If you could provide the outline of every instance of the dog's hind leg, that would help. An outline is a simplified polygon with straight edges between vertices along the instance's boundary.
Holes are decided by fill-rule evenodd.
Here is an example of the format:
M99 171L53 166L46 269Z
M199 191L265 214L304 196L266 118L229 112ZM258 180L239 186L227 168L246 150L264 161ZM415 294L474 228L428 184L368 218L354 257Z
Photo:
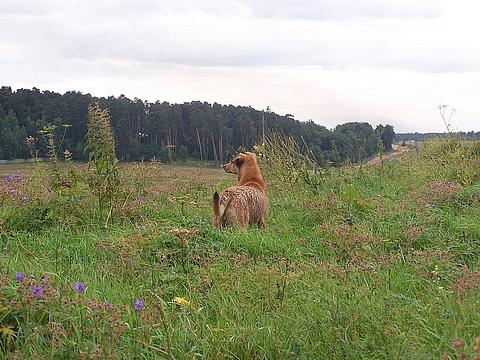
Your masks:
M264 228L265 226L265 219L262 215L262 217L260 217L257 224L259 228Z
M232 227L242 229L247 229L249 224L249 215L247 211L243 208L228 208L225 213L224 220L225 218L226 224L227 226L231 226Z

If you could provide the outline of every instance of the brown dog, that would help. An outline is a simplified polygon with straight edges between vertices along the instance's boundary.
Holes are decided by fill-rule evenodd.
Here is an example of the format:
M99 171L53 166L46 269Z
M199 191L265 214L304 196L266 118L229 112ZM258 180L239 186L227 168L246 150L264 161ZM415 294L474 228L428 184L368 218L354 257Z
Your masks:
M216 192L213 197L213 207L212 224L217 227L224 226L231 226L245 229L249 225L256 224L260 227L264 226L266 217L268 212L268 199L266 195L266 189L264 181L257 163L255 154L248 152L241 152L229 163L222 166L226 172L238 175L238 184L223 191L220 195Z

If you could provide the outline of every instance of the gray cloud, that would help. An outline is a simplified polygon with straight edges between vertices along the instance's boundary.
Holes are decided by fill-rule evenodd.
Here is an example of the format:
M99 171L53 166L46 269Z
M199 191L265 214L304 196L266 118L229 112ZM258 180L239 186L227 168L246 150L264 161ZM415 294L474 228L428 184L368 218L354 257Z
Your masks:
M308 0L304 1L288 0L269 0L265 1L251 1L252 13L257 16L291 18L298 18L316 20L348 20L354 18L364 17L373 18L408 18L412 17L429 18L437 17L442 14L443 10L442 1L430 0L421 0L417 1L407 0L358 0L354 1L344 0Z
M68 2L49 0L40 7L33 1L16 2L7 0L0 5L0 18L5 30L0 41L3 45L22 49L25 57L46 53L70 60L118 59L157 64L177 64L207 66L300 65L317 65L329 68L340 68L354 66L382 66L430 72L460 72L480 69L480 59L477 45L465 47L463 43L444 44L452 37L449 29L435 17L442 9L435 0L416 1L406 0L401 2L390 0L380 1L364 0L353 2L342 0L305 0L300 2L291 0L244 2L229 0L222 7L220 2L194 2L183 0L174 2L146 0L135 2L124 0ZM307 15L313 18L324 18L332 21L302 21ZM447 55L444 46L452 46ZM22 8L30 10L21 16ZM415 16L427 17L419 20ZM233 16L232 11L240 15Z
M0 4L0 14L2 17L14 15L22 16L41 15L45 15L54 12L53 2L51 1L40 2L34 1L23 1L7 0L3 0Z
M153 92L142 88L141 84L155 88L152 79L172 90L172 94L185 100L187 95L210 100L253 104L255 99L242 93L257 94L263 102L285 104L284 111L310 118L308 109L316 107L320 98L325 97L330 100L321 104L336 110L324 116L337 122L343 119L398 118L395 100L405 92L416 92L423 81L431 82L432 78L445 79L421 90L426 94L430 92L438 97L438 101L428 94L428 111L453 96L456 102L460 101L453 92L464 94L462 89L475 89L466 77L480 71L480 44L472 38L480 29L476 16L480 5L470 9L468 1L398 0L315 0L272 0L256 1L250 0L174 1L139 0L65 1L1 0L0 5L0 21L2 28L0 39L0 78L10 85L31 83L50 84L63 88L62 84L82 84L88 80L84 90L89 91L88 84L99 88L110 85L114 89L136 88L140 97L143 92L155 99ZM373 114L371 104L366 111L362 106L364 100L353 106L356 94L367 91L358 83L369 83L371 95L366 102L381 96L391 96L387 107L397 114L385 114L379 110ZM276 74L263 79L272 86L260 91L257 79L267 70ZM217 82L204 97L196 87L199 82ZM320 75L313 84L303 69L312 69L312 74L335 74L334 78L323 79ZM306 97L303 91L319 95L305 103L288 92L292 88L301 97ZM331 93L340 76L344 88L349 90L332 97ZM401 85L401 91L392 92L381 90L390 87ZM226 87L236 97L223 97ZM249 80L242 86L232 85L244 78ZM403 76L417 85L403 84ZM371 77L356 76L367 70ZM273 91L281 101L267 96ZM173 83L184 84L175 92ZM451 89L452 93L443 92L442 86ZM322 118L322 113L317 111L318 119ZM455 78L455 86L450 83Z

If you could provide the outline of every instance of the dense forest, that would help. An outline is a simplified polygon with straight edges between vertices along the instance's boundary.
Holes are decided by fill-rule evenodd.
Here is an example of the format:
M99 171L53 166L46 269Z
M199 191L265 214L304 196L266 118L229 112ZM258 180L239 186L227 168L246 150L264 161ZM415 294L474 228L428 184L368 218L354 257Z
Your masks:
M261 140L263 131L267 134L273 131L295 138L302 150L310 153L320 165L331 164L337 165L347 160L354 162L365 159L380 151L390 151L395 132L391 125L379 125L374 130L370 124L357 122L342 124L331 130L311 121L303 122L296 120L289 114L283 116L270 112L257 111L251 107L214 104L196 101L179 104L158 101L151 103L136 98L132 100L124 96L103 98L72 91L61 94L50 91L41 91L37 88L12 90L9 86L2 86L0 90L0 159L29 158L32 152L25 140L30 136L37 138L36 147L41 157L46 155L45 141L39 131L48 125L55 124L57 141L60 145L60 152L68 149L76 160L85 160L85 137L87 129L87 111L89 104L97 102L109 111L116 141L117 158L124 161L158 158L163 161L182 160L189 158L222 162L228 159L240 149L249 149Z
M435 139L444 138L450 134L446 133L419 133L405 133L395 134L394 139L398 142L405 142L413 140L414 141L423 141ZM469 131L471 132L457 132L454 134L459 135L461 139L468 140L480 140L480 132Z

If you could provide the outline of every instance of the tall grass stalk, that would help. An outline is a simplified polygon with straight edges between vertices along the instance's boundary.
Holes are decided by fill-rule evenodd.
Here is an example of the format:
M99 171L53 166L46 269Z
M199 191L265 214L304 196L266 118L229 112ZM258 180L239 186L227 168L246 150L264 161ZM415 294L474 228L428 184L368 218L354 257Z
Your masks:
M106 220L107 224L112 214L114 203L114 199L117 194L119 186L118 161L115 154L115 145L108 109L102 110L98 103L88 107L88 126L86 146L89 156L88 168L90 172L90 186L97 195L101 214L106 209L108 209L108 214Z

